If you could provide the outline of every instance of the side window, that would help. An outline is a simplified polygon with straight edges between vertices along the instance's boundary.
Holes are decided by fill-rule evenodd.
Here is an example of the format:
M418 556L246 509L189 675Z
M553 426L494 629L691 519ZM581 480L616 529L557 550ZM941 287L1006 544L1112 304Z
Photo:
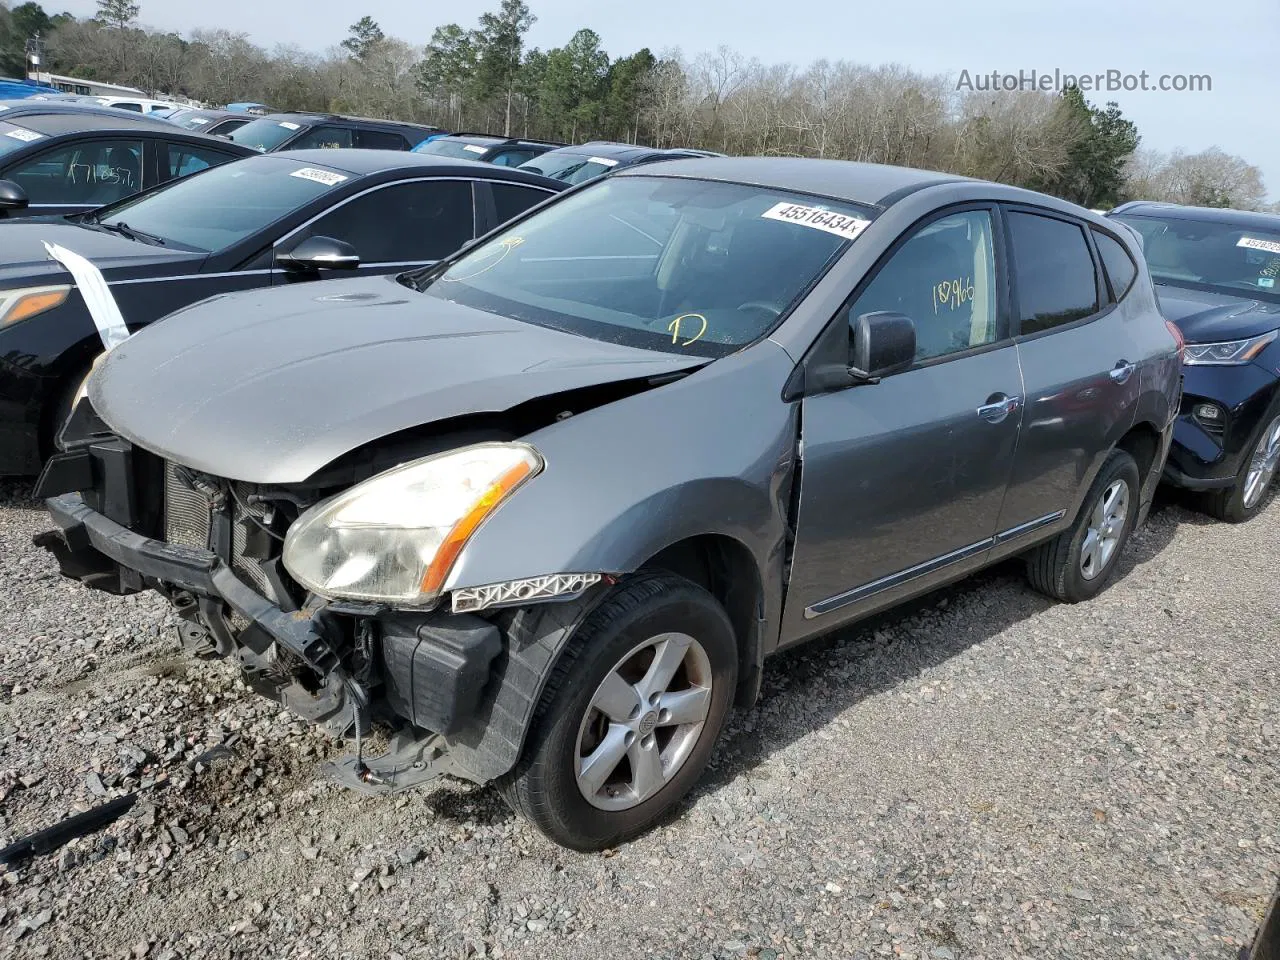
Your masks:
M1112 237L1094 229L1093 234L1104 269L1109 281L1113 297L1117 301L1123 298L1130 288L1137 274L1137 268L1128 252L1121 243Z
M1008 217L1012 241L1016 286L1021 315L1021 334L1040 332L1090 316L1099 309L1094 265L1082 227L1070 222L1022 212L1011 212Z
M409 145L403 137L396 133L365 129L355 131L355 146L367 149L398 150L402 151L408 149Z
M525 150L509 150L495 156L491 162L500 166L515 167L531 159L537 155L533 151Z
M949 215L923 226L892 255L850 307L849 319L871 312L888 311L905 314L915 322L917 338L916 359L925 360L994 342L999 338L992 219L988 210L974 210Z
M498 223L504 223L533 206L552 196L549 192L524 186L494 182L489 183L492 190Z
M232 157L224 153L199 146L170 143L166 146L168 158L166 180L179 178L230 161Z
M33 204L61 204L102 205L131 195L141 190L143 145L138 141L109 140L105 141L83 141L46 152L22 162L8 170L4 176L22 185Z
M443 258L474 237L474 208L470 181L435 180L393 185L360 196L324 215L294 237L291 246L310 236L327 236L352 243L364 264L435 260Z
M318 126L306 131L300 138L289 145L288 149L339 148L351 148L353 144L353 130L334 126Z

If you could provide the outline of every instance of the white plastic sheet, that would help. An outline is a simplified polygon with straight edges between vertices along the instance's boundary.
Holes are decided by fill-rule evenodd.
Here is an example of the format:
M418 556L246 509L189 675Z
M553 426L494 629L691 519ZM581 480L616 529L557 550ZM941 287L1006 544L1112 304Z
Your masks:
M105 350L109 350L126 340L130 335L121 312L104 277L95 265L84 257L62 246L45 241L44 246L50 257L61 264L71 273L97 328Z

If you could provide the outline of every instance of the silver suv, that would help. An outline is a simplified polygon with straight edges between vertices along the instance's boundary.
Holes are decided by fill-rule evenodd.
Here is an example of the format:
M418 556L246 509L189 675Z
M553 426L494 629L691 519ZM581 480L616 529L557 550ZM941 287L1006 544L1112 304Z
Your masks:
M446 774L497 784L511 804L557 842L583 850L614 844L649 827L698 780L732 705L753 704L767 656L1013 555L1025 555L1032 585L1060 601L1085 601L1105 586L1162 473L1180 393L1180 340L1162 318L1134 235L1069 203L1019 189L915 170L817 160L704 158L622 170L546 203L437 266L395 278L366 277L223 296L186 309L124 341L101 364L40 483L58 529L41 537L70 576L114 593L157 589L179 612L182 643L197 656L234 657L251 686L336 735L356 737L356 752L330 773L362 791L396 791ZM394 730L389 754L366 760L360 739L374 722Z

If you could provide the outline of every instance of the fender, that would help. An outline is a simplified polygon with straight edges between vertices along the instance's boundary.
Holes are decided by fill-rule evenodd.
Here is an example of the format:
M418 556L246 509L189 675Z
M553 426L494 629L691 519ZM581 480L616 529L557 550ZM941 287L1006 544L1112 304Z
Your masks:
M445 589L493 584L552 573L596 572L625 577L668 548L695 537L720 536L738 545L750 556L760 587L751 637L741 637L748 690L739 701L753 697L762 658L776 646L780 627L799 408L781 399L781 390L794 365L789 356L778 347L727 357L681 380L629 398L569 418L525 437L545 458L545 470L486 520L462 553ZM506 642L475 723L449 738L450 756L479 783L504 775L517 761L536 705L566 641L608 588L601 585L575 601L543 603L498 614Z

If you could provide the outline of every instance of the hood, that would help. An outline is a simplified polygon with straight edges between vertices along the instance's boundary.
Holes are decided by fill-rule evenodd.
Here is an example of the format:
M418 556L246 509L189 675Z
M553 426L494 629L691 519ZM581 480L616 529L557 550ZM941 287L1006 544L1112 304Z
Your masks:
M109 281L113 274L122 272L133 278L141 267L152 267L157 275L190 271L200 264L207 255L150 245L115 234L70 223L60 218L0 222L0 289L58 281L67 275L62 266L49 258L43 242L56 243L91 260Z
M1156 287L1163 316L1178 325L1189 343L1206 343L1245 339L1280 328L1280 305L1249 299L1246 295L1235 296L1228 294L1188 289L1161 284Z
M310 283L220 296L183 309L139 332L112 350L90 380L88 392L96 412L116 433L165 458L217 476L257 483L299 483L342 455L390 434L460 415L503 411L529 400L575 388L684 370L707 362L703 359L641 350L554 331L417 293L386 277Z

